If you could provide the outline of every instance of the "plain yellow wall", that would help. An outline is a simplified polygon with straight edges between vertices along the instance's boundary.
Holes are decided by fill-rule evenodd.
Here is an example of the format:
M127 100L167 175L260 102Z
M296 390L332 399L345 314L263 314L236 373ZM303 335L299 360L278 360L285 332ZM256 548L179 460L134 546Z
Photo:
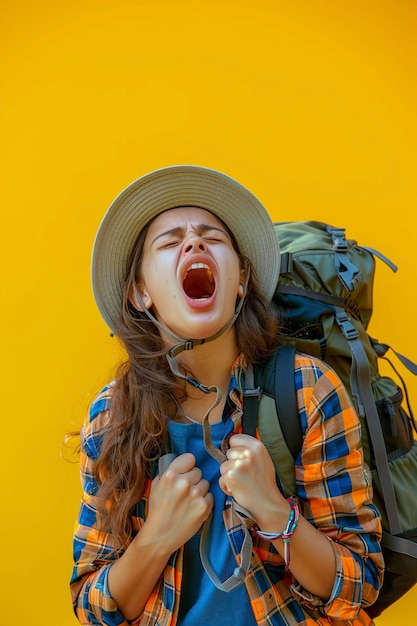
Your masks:
M373 333L417 361L415 275L416 234L417 44L417 6L414 0L249 0L58 0L2 0L0 41L1 85L1 312L2 388L1 517L0 620L3 625L75 626L67 585L71 570L71 538L80 492L77 465L61 458L61 441L67 431L79 425L92 394L109 378L120 353L98 314L90 292L89 265L92 242L99 220L110 201L129 181L154 168L177 163L197 163L223 170L248 186L265 203L273 218L281 220L316 219L347 227L349 236L383 251L401 266L396 276L381 264L378 268L375 300L377 313L372 324ZM378 620L378 626L416 622L417 588ZM417 408L416 381L406 374L412 400Z

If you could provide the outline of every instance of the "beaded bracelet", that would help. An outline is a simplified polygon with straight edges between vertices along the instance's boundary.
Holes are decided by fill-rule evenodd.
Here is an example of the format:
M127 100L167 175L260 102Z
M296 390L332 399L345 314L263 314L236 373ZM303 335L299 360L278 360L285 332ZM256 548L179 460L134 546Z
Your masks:
M282 539L284 544L284 560L287 568L289 567L290 559L290 541L297 527L299 519L299 510L296 498L293 497L286 500L291 506L290 514L285 529L279 533L262 532L256 524L253 529L256 536L269 541L273 541L277 539Z

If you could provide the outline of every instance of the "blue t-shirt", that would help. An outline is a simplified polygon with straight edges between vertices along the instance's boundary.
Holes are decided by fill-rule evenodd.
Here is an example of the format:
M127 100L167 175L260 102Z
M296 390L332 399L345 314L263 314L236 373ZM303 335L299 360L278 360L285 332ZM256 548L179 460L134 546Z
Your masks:
M178 624L180 626L231 626L250 626L256 624L245 587L243 584L228 593L219 590L208 577L202 565L199 552L200 534L196 534L185 544L183 574ZM213 515L207 546L207 556L212 567L222 583L231 576L236 566L236 562L226 532L223 519L223 514L226 496L219 486L218 482L220 475L219 463L208 454L204 446L202 425L193 423L185 424L168 420L168 428L172 452L178 455L187 452L193 453L196 459L196 465L201 469L203 477L210 483L210 489L214 499ZM211 435L213 443L219 447L224 438L233 432L233 423L230 416L222 421L211 425Z

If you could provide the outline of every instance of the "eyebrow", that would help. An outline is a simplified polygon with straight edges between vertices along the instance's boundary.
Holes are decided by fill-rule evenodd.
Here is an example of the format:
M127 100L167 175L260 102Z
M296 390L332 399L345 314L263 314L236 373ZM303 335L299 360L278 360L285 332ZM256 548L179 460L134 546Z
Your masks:
M195 228L196 232L203 234L213 230L229 236L226 230L212 225L202 224L198 224ZM151 245L153 245L159 238L167 236L180 236L184 229L181 225L173 228L158 235L152 240Z

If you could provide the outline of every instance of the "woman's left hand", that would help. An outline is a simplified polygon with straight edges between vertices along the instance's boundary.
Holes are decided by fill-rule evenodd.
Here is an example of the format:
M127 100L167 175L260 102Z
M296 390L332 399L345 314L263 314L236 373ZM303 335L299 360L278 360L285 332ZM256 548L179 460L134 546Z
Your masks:
M226 453L227 459L220 467L221 476L219 480L220 487L226 494L231 495L238 504L246 509L259 524L269 519L272 512L287 511L289 506L277 487L275 469L272 461L266 448L262 442L252 436L241 434L231 436L229 443L229 448Z

